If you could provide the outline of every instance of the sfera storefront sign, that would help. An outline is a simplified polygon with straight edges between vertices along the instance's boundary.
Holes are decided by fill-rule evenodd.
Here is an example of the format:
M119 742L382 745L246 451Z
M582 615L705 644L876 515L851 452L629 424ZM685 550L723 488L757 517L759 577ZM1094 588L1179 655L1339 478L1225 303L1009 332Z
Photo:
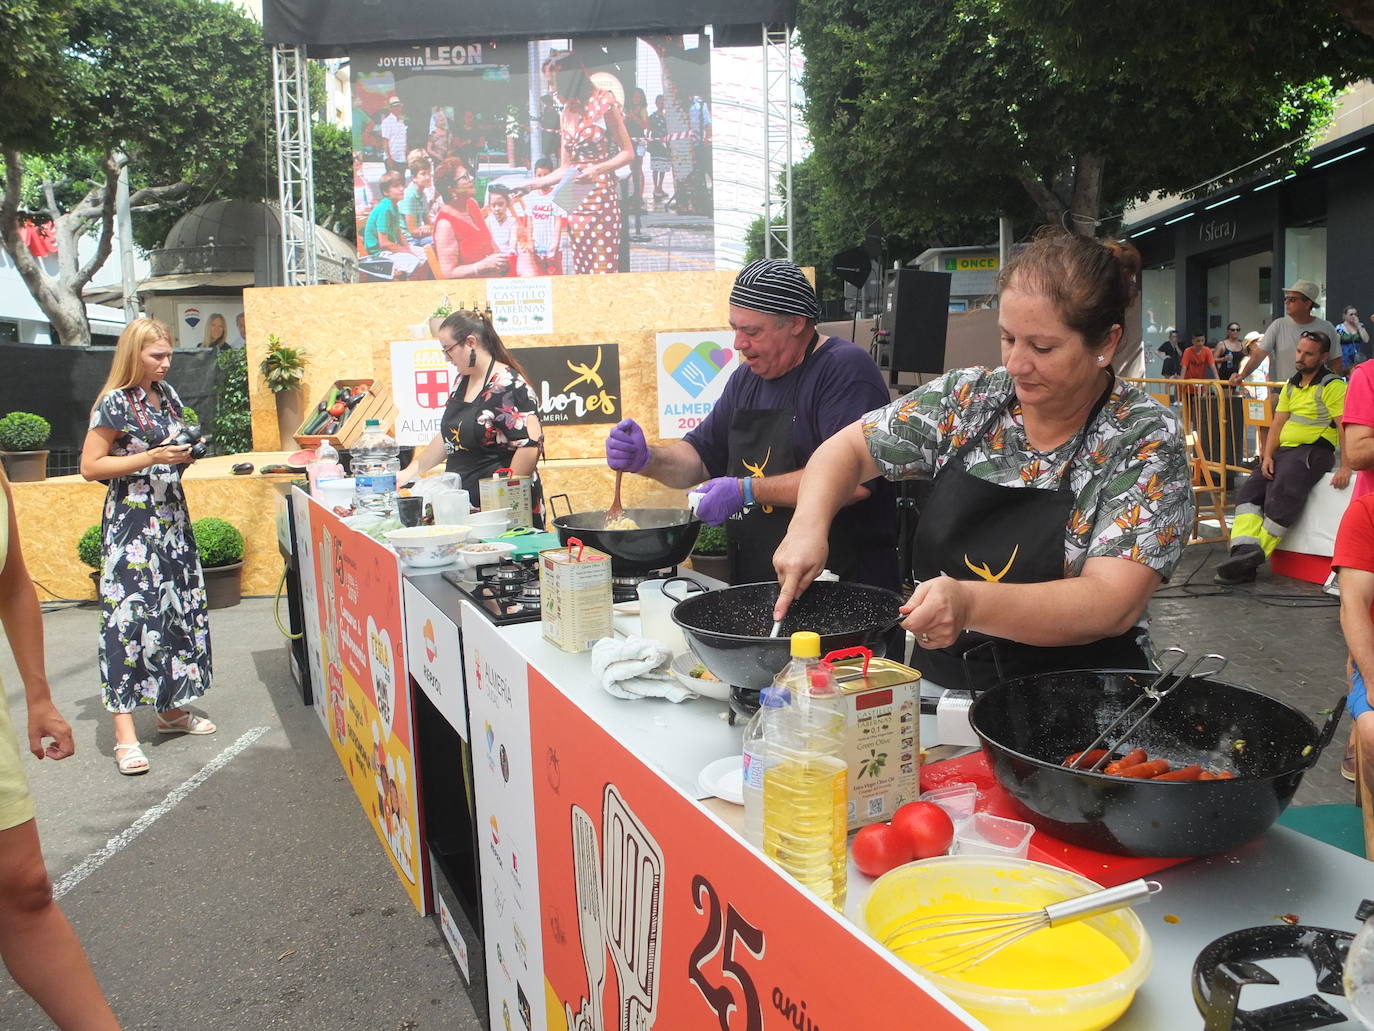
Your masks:
M1198 242L1205 243L1231 242L1237 239L1238 229L1238 222L1234 219L1211 219L1202 221L1198 225Z
M617 422L621 417L619 347L615 344L581 345L513 348L513 353L525 369L536 399L541 425L575 425Z

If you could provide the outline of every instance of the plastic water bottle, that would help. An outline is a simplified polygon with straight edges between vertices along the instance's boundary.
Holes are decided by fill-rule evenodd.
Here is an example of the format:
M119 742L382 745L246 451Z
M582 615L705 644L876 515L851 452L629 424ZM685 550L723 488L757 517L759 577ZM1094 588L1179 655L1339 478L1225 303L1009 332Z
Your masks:
M767 766L766 743L767 723L780 718L780 711L791 703L791 695L787 689L769 686L760 693L760 708L751 718L745 728L743 743L743 767L744 835L747 842L762 850L764 837L764 773Z
M774 683L792 691L792 704L781 710L781 719L765 722L764 821L764 851L811 892L837 910L844 911L847 871L846 859L848 768L844 753L844 712L838 687L828 669L818 664L820 639L813 634L799 642L795 633L792 638L793 660Z
M379 420L369 418L366 422L364 432L352 450L351 468L355 481L355 499L357 508L386 516L394 516L397 477L400 470L399 447L396 441L383 431Z
M311 496L320 499L321 494L318 488L318 481L333 478L342 478L344 474L338 451L326 440L322 440L315 450L315 457L306 464Z

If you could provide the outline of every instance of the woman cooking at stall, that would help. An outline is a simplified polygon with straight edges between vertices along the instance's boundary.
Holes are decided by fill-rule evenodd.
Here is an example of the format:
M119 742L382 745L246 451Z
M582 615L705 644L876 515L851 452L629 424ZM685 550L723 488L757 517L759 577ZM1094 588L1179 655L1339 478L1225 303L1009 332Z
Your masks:
M539 529L543 528L543 496L536 465L543 444L535 399L524 372L487 319L479 312L462 310L449 315L440 326L438 338L445 357L461 374L441 418L440 431L428 445L417 451L409 466L399 474L398 483L411 482L444 458L446 471L459 474L474 508L480 504L479 480L491 477L498 469L509 468L517 475L531 478L532 523Z
M904 625L918 641L911 663L941 687L991 686L996 679L993 652L1003 675L1091 667L1146 668L1152 661L1145 607L1158 584L1172 573L1191 528L1194 508L1187 463L1177 420L1169 410L1113 375L1111 364L1121 343L1127 308L1138 290L1140 254L1128 245L1058 233L1040 236L1007 265L1000 277L1001 368L956 369L858 420L823 444L807 464L795 513L774 561L782 585L775 619L824 567L829 522L857 484L880 473L892 479L934 478L916 530L913 572L917 588L902 608Z

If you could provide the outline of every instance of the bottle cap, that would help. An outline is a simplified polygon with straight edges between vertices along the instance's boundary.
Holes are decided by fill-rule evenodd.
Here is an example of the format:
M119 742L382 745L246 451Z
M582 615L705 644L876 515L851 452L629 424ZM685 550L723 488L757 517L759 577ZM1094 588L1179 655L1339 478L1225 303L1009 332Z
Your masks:
M365 421L365 429L371 429L375 427L380 428L380 420L376 419L369 419Z
M808 631L796 631L790 637L791 656L801 658L820 658L820 638L818 634Z

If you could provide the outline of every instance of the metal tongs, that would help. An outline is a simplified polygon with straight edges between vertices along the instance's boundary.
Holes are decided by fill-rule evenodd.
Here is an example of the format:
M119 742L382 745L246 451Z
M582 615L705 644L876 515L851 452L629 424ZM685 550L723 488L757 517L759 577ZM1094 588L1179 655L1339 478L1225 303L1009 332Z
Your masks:
M1161 687L1188 658L1186 651L1178 647L1170 647L1161 653L1161 657L1174 653L1177 657L1162 668L1158 676L1143 688L1142 694L1104 728L1097 738L1093 740L1068 767L1074 769L1086 769L1091 772L1097 772L1145 720L1149 718L1178 686L1196 676L1214 676L1225 668L1229 660L1222 655L1211 653L1200 656L1184 673L1177 675L1169 685ZM1122 732L1116 735L1113 744L1105 747L1105 754L1089 766L1080 766L1092 751L1104 747L1104 742L1114 735L1115 729L1127 720L1138 707L1149 699L1150 703L1141 715ZM1206 670L1199 674L1198 669L1210 659L1217 663L1216 668Z

